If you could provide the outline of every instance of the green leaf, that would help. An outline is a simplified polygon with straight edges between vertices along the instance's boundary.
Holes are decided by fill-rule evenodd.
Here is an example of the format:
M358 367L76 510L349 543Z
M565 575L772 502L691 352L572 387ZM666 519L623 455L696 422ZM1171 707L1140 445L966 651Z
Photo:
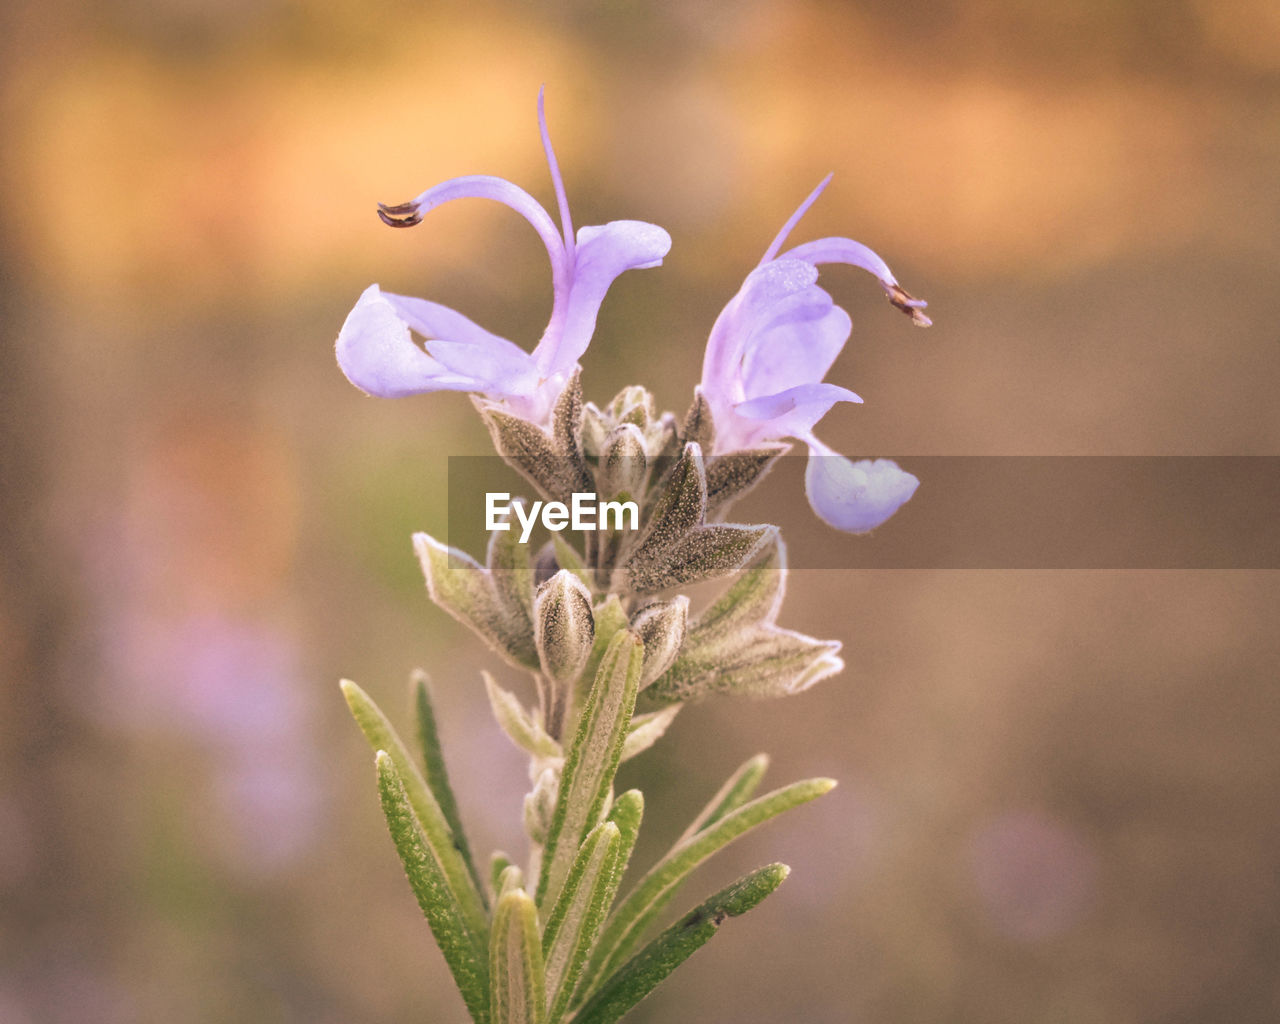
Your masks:
M611 1024L639 1002L687 958L708 941L728 918L739 916L754 908L777 888L790 872L788 866L776 863L758 869L717 893L659 935L603 985L600 989L574 1017L574 1024Z
M626 761L645 751L661 738L682 706L681 704L673 704L657 711L635 716L623 746L621 761Z
M393 757L383 750L377 752L376 761L381 802L391 835L414 893L457 984L468 1010L477 1024L489 1021L487 938L474 930L458 905L445 874L420 824Z
M499 898L495 914L490 951L490 1005L493 1024L546 1024L546 993L541 939L538 933L537 913L533 902L522 888L509 889Z
M644 812L644 798L639 790L633 789L625 792L615 800L607 818L618 826L621 835L618 880L619 884L622 876L628 865L637 840Z
M620 630L611 642L596 673L595 682L582 713L575 739L567 754L554 816L543 852L541 876L537 890L537 903L544 908L555 904L576 853L586 835L599 821L610 792L634 706L643 659L643 643L629 630Z
M609 952L593 960L587 975L596 985L615 970L641 939L644 932L695 868L720 849L749 830L779 814L816 798L835 786L835 780L818 778L795 783L746 804L727 814L713 825L676 844L641 880L630 895L611 916L599 945L600 950Z
M501 880L504 872L513 865L509 856L504 851L496 850L491 854L489 868L489 886L495 903L502 890Z
M618 632L628 626L628 617L618 596L612 593L593 609L595 636L592 650L580 675L571 700L565 709L561 736L572 736L576 730L579 710L585 704L595 680L601 662L610 643Z
M562 756L563 752L560 746L526 710L515 695L498 685L487 671L481 672L495 720L516 746L536 757L553 758Z
M487 936L488 920L485 903L478 884L460 850L458 837L404 745L379 708L359 686L348 680L342 680L341 687L353 715L374 751L385 751L392 760L427 844L443 873L449 891L470 931L477 936Z
M754 794L763 778L769 763L768 755L758 754L739 767L703 809L677 841L677 845L721 820L724 816L747 802Z
M456 847L467 867L475 886L483 902L484 890L462 824L455 796L449 781L439 737L430 692L428 675L420 670L415 670L411 677L414 690L414 699L419 746L422 752L425 780L453 834Z
M550 915L543 936L547 991L550 1002L549 1020L559 1020L570 999L602 923L611 906L616 887L621 836L618 826L613 821L604 821L591 831L579 850L567 877L560 897Z

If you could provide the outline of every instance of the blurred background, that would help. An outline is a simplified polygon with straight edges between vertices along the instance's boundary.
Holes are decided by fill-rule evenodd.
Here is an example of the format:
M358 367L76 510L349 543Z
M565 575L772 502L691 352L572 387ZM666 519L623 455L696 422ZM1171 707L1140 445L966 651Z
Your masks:
M669 409L687 407L709 325L796 204L828 170L836 178L794 239L847 234L875 247L935 317L931 332L913 330L863 274L833 267L823 281L855 318L854 336L831 375L867 400L832 413L821 432L836 449L876 455L1279 454L1280 8L1271 0L980 0L470 3L13 0L0 15L0 316L0 1019L7 1023L462 1021L465 1015L384 833L368 753L335 688L348 675L404 717L411 668L433 672L451 767L474 847L524 853L518 825L524 766L488 718L477 670L494 664L474 638L427 603L408 534L444 530L447 455L485 453L485 432L464 396L365 399L336 370L331 342L367 283L452 304L493 330L531 347L551 309L547 258L526 224L493 204L452 204L415 231L387 231L373 212L455 174L498 173L552 202L533 111L541 83L577 224L629 217L661 223L675 239L664 268L625 275L610 293L584 370L591 400L643 381ZM723 933L634 1013L635 1022L1254 1022L1280 1017L1278 581L1274 572L811 572L794 574L781 624L844 641L847 672L802 696L772 705L717 701L686 709L663 744L624 769L650 799L639 861L651 861L741 760L768 749L775 784L818 773L842 780L835 794L746 839L696 877L679 904L691 905L734 873L780 858L796 869L779 895ZM792 491L766 493L753 507L800 530L823 530Z

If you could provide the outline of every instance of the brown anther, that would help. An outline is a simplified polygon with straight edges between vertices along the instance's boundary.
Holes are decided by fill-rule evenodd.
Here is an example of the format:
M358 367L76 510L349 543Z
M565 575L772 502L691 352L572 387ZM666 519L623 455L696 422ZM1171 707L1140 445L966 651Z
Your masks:
M396 205L378 204L378 215L385 224L392 227L402 228L411 227L421 222L422 216L415 202L410 201Z
M915 299L899 285L895 284L889 288L887 297L891 304L910 317L916 326L927 327L932 325L932 321L923 311L923 307L928 304L922 300Z

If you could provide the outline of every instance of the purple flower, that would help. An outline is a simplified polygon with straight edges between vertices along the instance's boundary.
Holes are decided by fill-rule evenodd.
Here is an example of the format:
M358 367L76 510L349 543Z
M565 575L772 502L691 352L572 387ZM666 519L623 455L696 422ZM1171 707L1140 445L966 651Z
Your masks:
M800 205L715 322L707 346L700 389L711 410L715 427L715 454L724 454L792 438L808 444L810 456L806 472L806 493L816 513L831 526L859 534L880 525L911 497L920 481L888 459L853 461L837 454L812 433L819 420L838 402L862 402L854 392L822 380L849 338L851 319L816 282L820 263L844 263L863 268L877 277L891 302L923 327L932 323L921 309L927 304L910 296L899 284L883 260L866 246L847 238L824 238L778 253L789 234L830 181L830 174Z
M590 342L601 302L613 280L626 270L660 265L672 242L666 230L640 221L618 221L580 228L575 238L562 179L548 135L541 92L537 117L558 203L561 230L542 206L520 187L493 176L469 176L451 179L398 206L380 205L379 215L388 226L409 227L419 223L427 211L458 198L486 198L505 204L525 218L539 234L550 256L554 299L550 321L532 353L490 332L450 308L427 300L384 292L374 283L363 293L345 321L336 343L337 361L348 379L364 392L381 397L397 397L439 390L467 390L507 404L514 414L542 424Z

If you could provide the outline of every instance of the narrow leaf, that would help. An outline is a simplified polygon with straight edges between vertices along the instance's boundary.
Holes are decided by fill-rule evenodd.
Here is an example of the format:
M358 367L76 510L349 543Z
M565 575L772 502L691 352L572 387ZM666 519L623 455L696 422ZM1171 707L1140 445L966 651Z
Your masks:
M506 869L513 866L511 859L504 851L496 850L491 854L489 869L489 887L495 903L502 891L501 878Z
M457 802L449 781L429 689L429 678L425 672L416 669L411 677L414 690L414 699L419 747L422 752L425 780L453 834L456 847L467 867L477 891L483 900L484 890L462 824Z
M471 928L452 893L449 883L421 827L393 758L385 751L378 751L376 759L380 797L390 832L411 886L471 1015L478 1024L488 1021L488 968L485 936Z
M716 823L726 815L751 799L763 778L769 763L768 755L758 754L739 767L703 809L677 841L677 846L693 835Z
M487 935L487 912L479 887L458 846L459 840L405 746L378 707L360 687L348 680L342 680L341 687L352 713L370 745L376 751L385 751L391 759L407 795L426 842L443 873L449 890L471 932L482 937Z
M594 959L589 975L597 984L617 968L640 940L645 930L666 905L691 872L714 853L747 831L781 813L818 797L834 787L835 780L818 778L795 783L746 804L727 814L713 825L680 842L640 880L636 888L612 915L599 947L610 950L607 961L597 965Z
M541 876L537 891L537 903L544 908L554 904L578 849L587 832L598 823L610 791L633 710L643 658L643 643L629 630L620 630L608 647L596 674L595 683L584 708L574 742L568 751L554 817L543 852Z
M791 870L785 865L775 863L755 871L715 894L658 936L619 970L575 1016L575 1024L611 1024L639 1002L687 958L708 941L728 918L739 916L752 909L778 888Z
M600 927L610 907L618 865L621 837L617 824L606 820L591 831L580 848L568 875L560 897L548 920L543 937L547 993L550 1001L549 1020L557 1022L567 1006Z
M495 720L516 746L536 757L552 758L563 756L561 747L526 710L514 694L498 685L489 672L481 671Z
M683 705L673 704L660 710L635 717L622 749L621 761L626 761L645 751L661 738Z
M518 887L507 891L499 898L495 914L490 952L490 1005L493 1024L546 1024L546 994L541 942L538 932L536 908L526 892Z

